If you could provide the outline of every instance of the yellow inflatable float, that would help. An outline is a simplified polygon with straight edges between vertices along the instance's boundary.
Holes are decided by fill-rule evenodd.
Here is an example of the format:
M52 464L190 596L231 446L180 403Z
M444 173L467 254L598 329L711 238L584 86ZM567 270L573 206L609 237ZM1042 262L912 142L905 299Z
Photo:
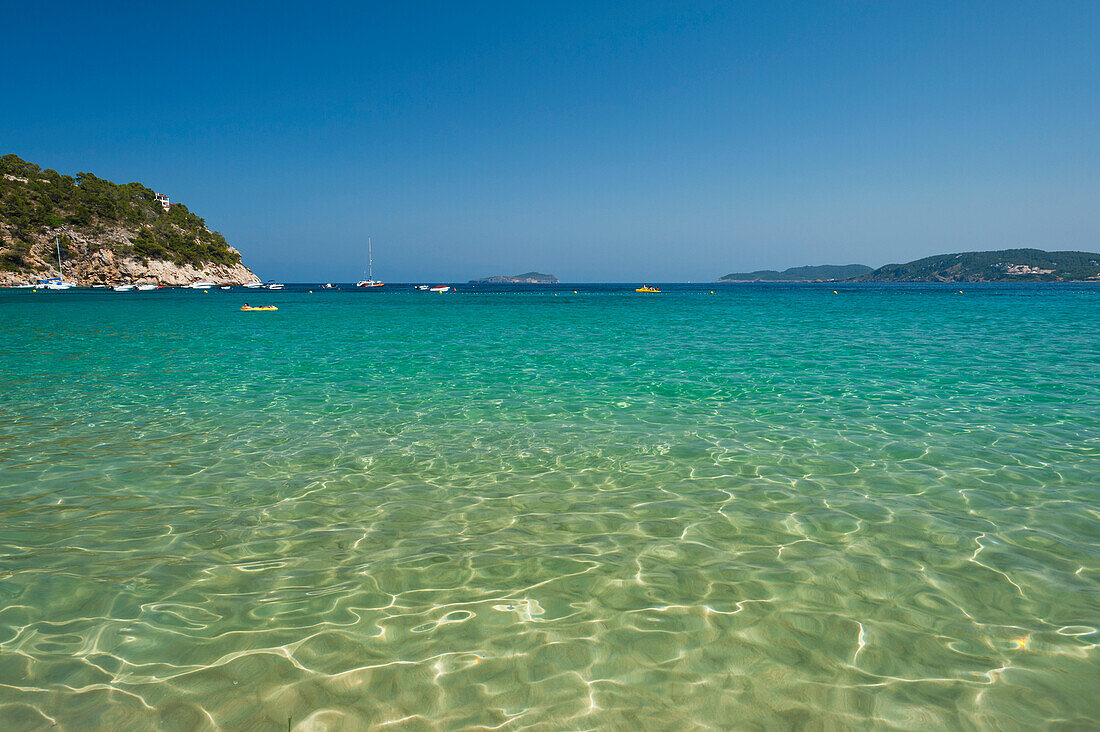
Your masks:
M241 311L275 311L279 309L275 306L263 306L259 307L253 306L245 305L240 308Z

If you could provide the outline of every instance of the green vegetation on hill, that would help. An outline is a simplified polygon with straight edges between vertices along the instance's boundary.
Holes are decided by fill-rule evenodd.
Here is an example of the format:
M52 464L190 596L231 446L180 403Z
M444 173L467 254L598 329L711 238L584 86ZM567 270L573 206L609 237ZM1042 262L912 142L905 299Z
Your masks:
M931 281L960 282L1027 281L1057 281L1094 279L1100 276L1100 254L1074 251L1048 252L1036 249L1012 249L1006 250L949 254L928 257L904 264L890 264L856 277L854 281L883 282Z
M67 176L25 161L13 154L0 156L0 268L13 270L22 268L36 238L49 234L48 229L68 228L94 237L112 227L126 230L132 235L130 244L115 243L112 247L118 255L171 261L177 264L237 264L241 256L231 249L222 235L208 230L203 219L189 211L183 204L173 203L167 211L156 201L155 192L139 183L116 184L89 173Z
M733 273L722 276L719 280L744 281L830 281L847 279L859 275L871 272L873 268L860 264L828 265L793 267L780 272L775 270L762 270L751 272Z

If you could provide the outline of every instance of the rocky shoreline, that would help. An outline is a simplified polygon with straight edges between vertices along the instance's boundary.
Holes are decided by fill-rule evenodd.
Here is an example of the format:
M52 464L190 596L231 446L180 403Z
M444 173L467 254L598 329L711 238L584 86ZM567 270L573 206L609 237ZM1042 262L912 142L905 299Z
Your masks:
M197 266L189 263L179 264L167 260L144 258L132 255L118 255L116 251L129 249L134 235L131 231L120 227L107 228L93 235L68 227L58 227L35 235L30 250L24 257L25 265L17 270L0 270L0 286L9 287L34 284L40 280L63 276L58 267L55 238L64 237L64 279L80 286L131 284L150 284L180 286L206 280L217 285L242 285L261 281L239 258L235 264L203 263ZM230 246L230 251L239 256L239 252Z

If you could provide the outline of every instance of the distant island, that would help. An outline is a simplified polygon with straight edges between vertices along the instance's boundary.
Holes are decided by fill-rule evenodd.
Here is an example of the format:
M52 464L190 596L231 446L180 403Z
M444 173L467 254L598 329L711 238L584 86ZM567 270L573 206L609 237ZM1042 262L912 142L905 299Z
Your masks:
M863 274L872 272L873 268L860 264L850 264L848 265L825 265L794 267L782 271L770 270L760 270L752 272L733 273L722 276L719 281L753 282L758 281L791 282L825 282L843 280Z
M514 284L554 284L560 282L556 276L532 271L525 273L511 276L499 275L478 279L470 280L471 283Z
M260 279L243 264L240 253L183 204L174 202L139 183L118 184L82 171L73 177L28 162L11 153L0 157L0 285L34 284L37 280L63 276L58 269L57 249L60 244L66 280L81 285L128 283L182 285L204 280L229 285L256 282Z
M928 257L903 264L891 264L875 269L862 265L796 267L780 272L769 270L725 275L718 281L850 282L1035 282L1100 281L1100 253L1070 251L1048 252L1036 249L1009 249L994 251L954 253Z

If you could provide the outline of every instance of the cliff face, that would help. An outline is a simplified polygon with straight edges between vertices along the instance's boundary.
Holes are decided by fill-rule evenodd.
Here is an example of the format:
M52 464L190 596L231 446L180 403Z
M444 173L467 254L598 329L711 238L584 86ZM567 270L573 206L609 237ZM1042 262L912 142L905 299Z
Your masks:
M229 245L221 234L210 230L203 220L180 203L162 204L155 192L139 183L116 184L87 173L70 176L43 169L14 155L0 156L0 285L34 284L39 279L62 276L58 268L57 243L61 249L65 279L80 285L132 283L145 284L184 285L203 280L233 285L260 281L243 263L239 251Z
M119 226L94 233L82 232L68 228L48 229L30 236L32 240L22 254L22 266L17 269L0 269L0 286L13 286L34 283L41 279L63 276L59 272L55 238L60 237L63 242L62 251L65 280L83 286L127 283L138 284L185 285L198 281L210 281L220 285L239 285L259 281L258 277L241 262L237 250L227 247L239 260L235 263L177 263L162 259L150 259L124 253L132 248L134 233Z

